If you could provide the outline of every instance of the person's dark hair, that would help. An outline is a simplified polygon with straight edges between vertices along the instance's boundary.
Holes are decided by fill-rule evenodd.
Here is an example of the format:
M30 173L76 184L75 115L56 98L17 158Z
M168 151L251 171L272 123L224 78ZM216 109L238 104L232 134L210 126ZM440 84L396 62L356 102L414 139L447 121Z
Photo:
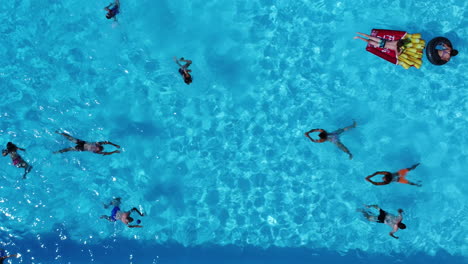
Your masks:
M400 222L400 224L399 222L397 226L401 229L406 229L406 225Z
M388 183L392 181L392 177L391 174L385 174L383 178L384 180L384 182Z
M400 39L397 43L397 47L399 50L406 45L410 43L411 43L411 39L407 38L403 39Z
M129 216L127 219L129 223L133 222L134 219L133 218Z
M453 57L458 55L458 50L452 49L450 53L450 57L451 55Z
M17 146L11 142L8 142L7 145L7 150L10 151L15 151L17 148Z
M113 16L109 13L107 13L106 16L107 19L111 19L112 17Z
M101 145L98 146L99 150L99 151L103 151L104 147Z
M328 135L328 133L324 131L320 133L319 132L319 137L322 139L326 139Z

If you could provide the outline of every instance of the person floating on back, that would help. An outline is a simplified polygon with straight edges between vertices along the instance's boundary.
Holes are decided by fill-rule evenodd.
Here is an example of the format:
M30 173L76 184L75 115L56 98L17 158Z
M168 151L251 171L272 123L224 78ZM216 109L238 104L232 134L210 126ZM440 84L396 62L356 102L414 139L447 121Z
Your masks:
M402 215L403 211L402 209L398 209L398 216L393 215L388 213L380 208L376 205L365 205L366 208L371 208L371 207L376 209L380 211L378 216L369 211L370 210L358 209L357 211L361 212L367 219L368 220L373 222L382 223L389 225L392 229L392 231L388 234L396 239L400 238L394 235L394 233L398 231L398 229L406 229L406 225L402 223L403 218Z
M348 154L351 160L353 156L347 148L341 143L339 139L339 135L345 131L346 131L357 126L356 122L354 120L353 125L340 129L337 130L333 132L329 133L323 129L313 129L305 133L305 136L309 138L312 142L319 143L326 142L324 141L329 141L333 143L338 146L341 150ZM319 132L319 139L313 139L309 134L314 132Z
M358 34L367 38L364 38L359 36L355 36L354 39L359 39L364 41L372 45L377 47L390 49L395 51L397 55L399 55L403 52L402 47L408 43L409 42L410 44L411 40L407 39L403 39L397 40L392 41L372 36L369 35L364 33L357 32L357 34Z
M69 140L76 144L76 146L67 148L57 151L53 152L54 154L58 153L62 153L70 151L87 151L92 152L98 154L106 155L110 155L116 153L121 153L119 152L121 151L117 150L110 152L105 152L103 151L104 149L103 145L107 144L112 145L118 148L120 148L120 146L108 141L96 142L88 142L77 139L73 137L66 133L63 133L56 131L56 133L62 135L68 139Z
M2 154L3 156L7 156L9 154L12 160L13 165L19 168L24 168L25 172L23 176L23 179L25 179L27 174L31 171L32 167L31 165L30 165L25 161L23 159L17 152L18 150L25 151L27 151L25 149L17 147L16 145L11 142L8 142L6 148L7 149L2 150Z
M178 71L181 75L183 78L185 83L188 85L191 83L192 83L192 77L190 74L191 70L188 69L188 68L192 63L192 61L190 60L186 60L182 57L183 58L177 59L175 56L174 59L175 61L180 67ZM180 62L184 62L186 63L185 65L181 65Z
M16 254L3 256L3 255L5 251L4 249L0 249L1 254L0 259L0 264L3 264L5 260L5 259L9 258L13 258L14 257L18 258L22 255L18 254Z
M114 198L110 203L106 204L104 204L104 208L108 208L109 206L113 206L113 209L110 216L104 215L103 215L99 218L104 219L105 219L111 222L115 222L119 220L121 221L130 228L141 228L144 226L139 225L141 222L141 220L137 220L135 225L130 225L129 223L133 222L134 218L130 217L131 212L136 212L141 216L145 216L135 207L130 210L131 211L126 212L122 211L119 207L121 203L121 198Z
M106 14L106 18L109 19L114 18L115 22L117 20L116 17L117 14L119 14L120 4L119 0L115 0L115 2L110 4L103 9L109 12Z
M418 163L409 168L403 169L402 169L397 172L392 173L387 171L380 171L376 172L373 174L366 177L366 180L371 183L375 185L386 185L391 183L392 182L397 182L416 186L421 187L422 185L418 183L414 183L409 181L405 178L407 173L411 170L413 170L420 164ZM372 176L373 177L377 175L384 175L382 178L382 182L376 182L371 180Z

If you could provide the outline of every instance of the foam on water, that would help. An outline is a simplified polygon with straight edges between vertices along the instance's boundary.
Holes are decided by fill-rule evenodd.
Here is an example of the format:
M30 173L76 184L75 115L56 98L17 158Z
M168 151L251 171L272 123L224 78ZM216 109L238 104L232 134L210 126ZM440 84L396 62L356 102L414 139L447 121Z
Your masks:
M455 255L467 256L467 184L463 179L467 166L467 103L465 45L461 38L467 35L466 1L315 1L165 1L123 2L118 24L106 20L102 8L107 2L49 1L7 1L1 5L0 84L3 88L0 134L4 143L11 141L28 150L21 155L35 167L26 181L19 180L22 172L2 160L0 205L1 233L9 235L1 243L10 244L27 236L56 232L61 239L96 245L109 238L123 238L162 244L175 241L187 246L218 244L222 245L324 248L344 252L354 249L383 254L424 252L430 255L443 250ZM364 51L364 43L352 39L356 31L367 32L374 27L420 32L427 41L440 34L449 37L461 53L444 67L435 67L425 60L421 70L403 70ZM389 238L387 226L368 223L354 210L364 203L377 203L391 212L403 207L408 230L398 232L400 240ZM138 205L148 215L142 218L144 229L129 229L100 220L98 216L108 213L101 205L113 196L122 196L125 210ZM123 154L102 157L87 153L66 153L52 156L52 151L71 146L71 142L53 132L62 129L83 140L109 140L123 146ZM408 174L409 180L422 180L423 188L399 185L372 186L364 181L364 177L378 170L394 171L421 161L421 166ZM343 134L342 140L355 157L351 160L332 144L313 144L302 134L312 128L337 129L351 124L354 118L359 127ZM186 87L178 74L172 56L181 56L193 60L194 84Z

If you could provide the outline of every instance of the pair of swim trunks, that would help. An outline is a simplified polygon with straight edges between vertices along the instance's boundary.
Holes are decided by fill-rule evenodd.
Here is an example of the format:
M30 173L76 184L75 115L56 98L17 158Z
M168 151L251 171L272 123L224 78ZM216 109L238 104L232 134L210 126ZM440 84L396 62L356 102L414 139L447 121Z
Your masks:
M78 140L76 144L75 149L79 151L84 151L84 146L86 142L81 140Z
M385 218L387 214L387 212L383 211L385 210L379 209L379 213L378 220L377 222L379 223L383 223L385 222Z
M115 206L112 211L111 214L110 218L112 221L116 221L119 220L114 217L116 216L118 211L120 211L120 208L116 206Z

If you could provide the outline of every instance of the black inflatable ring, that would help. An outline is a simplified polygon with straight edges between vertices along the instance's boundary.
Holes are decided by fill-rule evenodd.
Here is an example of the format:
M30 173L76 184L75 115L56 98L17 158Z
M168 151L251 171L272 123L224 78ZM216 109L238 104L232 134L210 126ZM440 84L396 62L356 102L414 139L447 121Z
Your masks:
M436 46L443 44L445 44L450 47L452 48L452 46L451 41L444 37L436 37L429 42L426 48L426 55L428 59L432 64L437 65L443 65L448 62L443 60L442 60L439 55Z

